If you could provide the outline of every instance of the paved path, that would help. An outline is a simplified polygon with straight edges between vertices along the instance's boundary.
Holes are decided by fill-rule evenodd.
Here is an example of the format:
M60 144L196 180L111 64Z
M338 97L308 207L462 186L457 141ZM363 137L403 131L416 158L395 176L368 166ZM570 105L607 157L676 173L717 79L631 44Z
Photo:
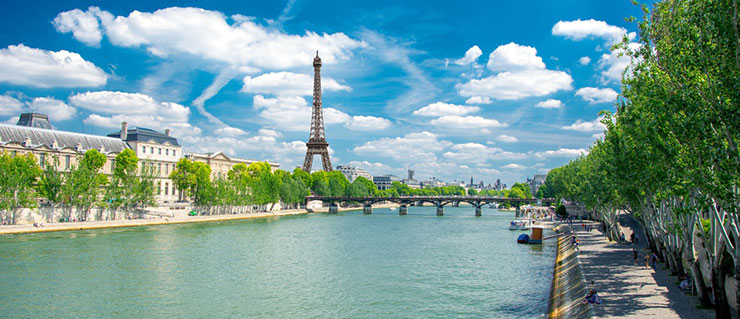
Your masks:
M600 231L595 230L597 223L591 223L595 228L589 233L582 228L580 223L574 223L573 227L580 240L580 259L587 286L596 290L603 299L603 303L593 306L595 318L710 318L714 318L714 310L697 310L698 298L684 294L677 285L677 277L669 275L663 264L658 263L657 272L650 268L645 268L643 258L647 252L645 236L641 226L630 215L621 215L619 221L628 240L633 230L638 234L638 244L608 242ZM634 263L632 251L633 246L638 250L638 266Z

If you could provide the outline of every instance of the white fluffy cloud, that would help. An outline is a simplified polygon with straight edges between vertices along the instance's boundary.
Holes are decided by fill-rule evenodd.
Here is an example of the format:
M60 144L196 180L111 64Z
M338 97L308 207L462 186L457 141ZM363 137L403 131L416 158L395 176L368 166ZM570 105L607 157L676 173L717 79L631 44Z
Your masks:
M391 167L383 163L376 162L362 161L352 161L348 163L350 166L359 167L365 169L369 174L376 175L385 174L389 173L392 169Z
M466 104L491 104L492 102L492 100L488 97L472 96L465 101Z
M476 106L470 106L458 105L441 102L437 102L428 105L417 110L413 112L414 115L425 116L437 116L435 117L450 115L464 115L480 111L480 108Z
M473 79L466 83L456 85L458 92L461 96L470 96L487 97L502 100L515 100L533 96L544 96L562 90L571 90L573 80L570 75L562 71L542 70L530 70L519 72L503 72L496 75L480 79Z
M603 54L599 60L598 64L600 69L602 69L601 75L604 82L621 83L622 75L627 70L631 62L631 57L624 54L624 50L614 50L607 54ZM638 43L628 43L628 49L632 51L639 49L641 45Z
M555 150L546 151L538 152L534 153L534 155L541 158L558 157L576 157L582 154L588 154L588 150L582 148L578 149L559 148L561 149Z
M439 139L439 136L433 133L424 131L425 132L408 133L402 137L388 138L383 138L366 142L362 145L354 148L352 152L362 155L367 155L389 157L406 163L421 160L432 160L436 159L435 153L448 147L453 144L448 141Z
M574 123L568 126L561 127L566 130L571 130L583 132L599 132L605 130L606 126L601 122L602 118L599 117L592 121L586 121L578 120Z
M579 59L579 63L582 65L586 65L590 64L591 60L591 58L587 56L584 56Z
M261 95L257 95L253 97L253 105L256 110L260 110L260 116L284 130L291 131L306 131L310 128L311 108L303 97L296 96L294 97L286 97L280 96L276 98L267 98ZM351 119L350 115L332 108L323 108L324 121L325 125L345 123Z
M313 76L305 74L301 74L289 72L274 72L264 74L254 77L247 76L243 78L243 83L242 92L262 94L269 94L281 96L311 96L313 93ZM350 92L352 89L348 86L339 84L336 80L322 76L321 83L322 91L345 91Z
M350 120L344 124L345 127L351 130L359 131L363 131L382 130L387 128L391 125L390 121L384 118L371 116L352 116Z
M99 27L99 24L97 16L102 12L96 7L92 7L86 12L76 9L60 13L52 22L57 31L65 33L72 32L74 37L85 44L92 46L98 46L102 38L102 33Z
M460 65L467 65L475 62L482 53L481 49L476 45L474 45L474 46L468 49L465 54L464 57L457 60L453 63Z
M534 47L524 46L512 42L498 47L490 54L487 66L491 71L498 72L514 71L531 70L544 69L545 67L541 57L537 56L537 51Z
M267 98L261 95L255 95L253 99L253 107L260 111L259 115L282 130L291 131L308 131L310 127L310 122L312 109L304 98L299 96L279 96L275 98ZM340 124L344 124L347 129L360 131L381 130L390 126L390 121L384 118L369 116L353 116L333 108L322 108L324 121L324 125Z
M134 126L146 126L154 128L168 127L174 130L180 129L179 134L190 134L191 125L187 123L191 112L188 107L173 102L160 102L145 94L113 91L99 91L80 93L69 97L69 101L72 105L93 112L83 121L87 124L111 128L119 127L121 122L125 121Z
M507 125L494 119L489 119L478 116L468 116L446 115L430 121L430 124L444 128L463 129L467 130L472 129L480 129L489 128L504 127Z
M547 99L549 100L542 101L536 104L535 107L542 108L561 108L563 105L562 101L555 99Z
M214 133L218 136L233 137L246 135L247 133L241 129L233 127L227 126L225 127L219 128L214 131Z
M498 141L510 143L517 142L518 142L518 138L514 137L515 136L504 135L500 135L496 138Z
M618 95L617 92L610 88L602 88L588 87L584 87L576 91L575 95L580 97L587 101L591 104L604 103L610 103L615 101Z
M0 95L0 116L16 116L23 111L23 104L15 98L7 95Z
M29 103L29 107L33 110L37 112L49 115L51 121L55 121L56 120L60 121L67 120L73 118L76 114L76 109L68 105L62 101L51 98L40 97L42 98L35 98Z
M444 153L443 157L449 160L460 163L477 163L475 164L485 163L492 160L513 159L523 159L527 157L527 155L523 153L516 153L505 151L503 149L495 147L490 147L476 143L464 143L452 146L449 151Z
M563 36L569 39L578 41L588 37L595 37L604 39L609 45L621 41L622 37L628 33L626 29L619 27L610 25L603 21L593 20L595 19L583 20L580 19L572 21L560 21L555 24L552 29L552 35ZM631 39L635 37L634 32L627 35Z
M133 11L127 16L118 16L91 6L87 11L73 10L60 13L53 21L57 31L64 33L71 32L75 38L89 45L97 45L99 41L98 33L103 32L112 44L125 47L144 47L150 54L161 57L173 55L186 55L248 68L269 69L282 69L305 65L312 61L318 49L324 62L332 63L350 58L352 50L367 46L366 43L352 39L343 33L319 34L308 31L302 35L288 34L278 29L266 27L258 24L251 18L239 15L227 17L220 12L190 7L172 7L150 12Z
M518 170L522 170L526 168L526 166L514 163L511 163L500 167L504 169Z
M60 87L95 87L105 85L107 81L107 74L92 63L85 60L78 54L64 50L56 51L50 51L27 47L22 44L12 45L0 50L0 81L18 85L30 86L43 88Z

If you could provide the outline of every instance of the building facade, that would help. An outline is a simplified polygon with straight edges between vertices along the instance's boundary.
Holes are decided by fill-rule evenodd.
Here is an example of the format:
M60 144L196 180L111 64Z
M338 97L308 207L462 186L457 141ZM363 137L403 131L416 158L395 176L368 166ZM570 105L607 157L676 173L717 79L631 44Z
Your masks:
M140 161L140 165L149 165L155 175L155 183L159 189L157 197L158 202L162 203L175 201L179 199L178 191L169 178L170 173L174 170L176 164L183 155L182 148L175 137L170 136L170 130L167 129L163 132L158 132L151 129L138 127L134 128L129 128L127 123L123 121L121 130L107 135L108 137L118 139L125 142L136 154Z
M207 164L211 167L211 179L226 178L228 173L233 167L234 165L241 164L246 164L247 166L258 161L255 160L238 158L234 157L230 157L221 152L215 152L213 153L189 153L184 156L192 161L201 162ZM277 163L266 161L270 166L272 171L279 169L279 164Z
M374 176L373 175L372 180L375 184L379 190L386 190L391 188L393 182L395 181L400 182L400 178L396 176L392 175L381 175L379 176Z
M358 177L363 177L369 180L373 180L373 178L368 172L361 168L345 165L340 165L335 168L339 171L350 181L348 182L352 182Z

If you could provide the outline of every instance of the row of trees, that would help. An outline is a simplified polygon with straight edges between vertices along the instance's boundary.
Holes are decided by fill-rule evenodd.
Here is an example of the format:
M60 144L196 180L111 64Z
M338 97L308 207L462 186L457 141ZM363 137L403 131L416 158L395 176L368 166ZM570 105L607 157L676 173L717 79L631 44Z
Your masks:
M654 5L653 9L643 6L645 17L639 22L640 46L629 47L626 39L617 48L631 57L632 63L623 77L622 93L615 115L602 111L605 136L591 147L590 153L548 173L545 190L553 195L578 202L595 211L595 216L605 224L611 239L618 235L617 215L623 210L630 212L644 224L651 247L663 257L673 273L690 273L704 306L715 305L717 318L730 318L730 310L725 287L725 278L733 278L740 287L740 153L740 39L738 5L736 1L722 0L705 0L691 1L665 0ZM740 288L734 298L740 305Z
M0 218L3 222L15 224L21 211L26 208L35 208L39 206L39 199L43 199L42 212L47 221L51 221L57 216L67 219L74 218L87 221L92 208L97 208L98 215L94 217L99 220L106 218L115 219L117 210L129 214L134 213L137 208L142 208L153 204L158 190L154 183L154 172L151 165L139 165L139 160L133 151L128 149L118 154L113 163L115 168L110 177L100 171L107 161L106 156L95 149L91 149L84 153L78 162L67 171L60 170L59 158L54 155L42 170L35 155L29 153L13 156L7 152L0 153ZM102 216L105 210L109 211L109 216Z

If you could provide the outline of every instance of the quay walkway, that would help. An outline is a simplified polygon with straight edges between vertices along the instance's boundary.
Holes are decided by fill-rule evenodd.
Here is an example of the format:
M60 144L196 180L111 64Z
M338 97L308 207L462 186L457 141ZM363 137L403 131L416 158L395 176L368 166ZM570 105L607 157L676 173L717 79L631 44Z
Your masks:
M646 237L640 224L628 214L619 215L619 221L626 238L630 238L633 231L638 235L638 244L610 242L597 228L598 224L594 222L585 222L593 227L592 232L586 232L582 226L583 223L574 221L573 228L580 241L579 257L587 287L596 290L604 302L592 306L594 318L687 318L698 319L715 317L713 309L696 309L699 302L697 297L687 295L676 285L677 277L668 275L668 270L659 262L656 270L644 267L644 257L647 252ZM633 262L632 247L638 250L638 263Z

